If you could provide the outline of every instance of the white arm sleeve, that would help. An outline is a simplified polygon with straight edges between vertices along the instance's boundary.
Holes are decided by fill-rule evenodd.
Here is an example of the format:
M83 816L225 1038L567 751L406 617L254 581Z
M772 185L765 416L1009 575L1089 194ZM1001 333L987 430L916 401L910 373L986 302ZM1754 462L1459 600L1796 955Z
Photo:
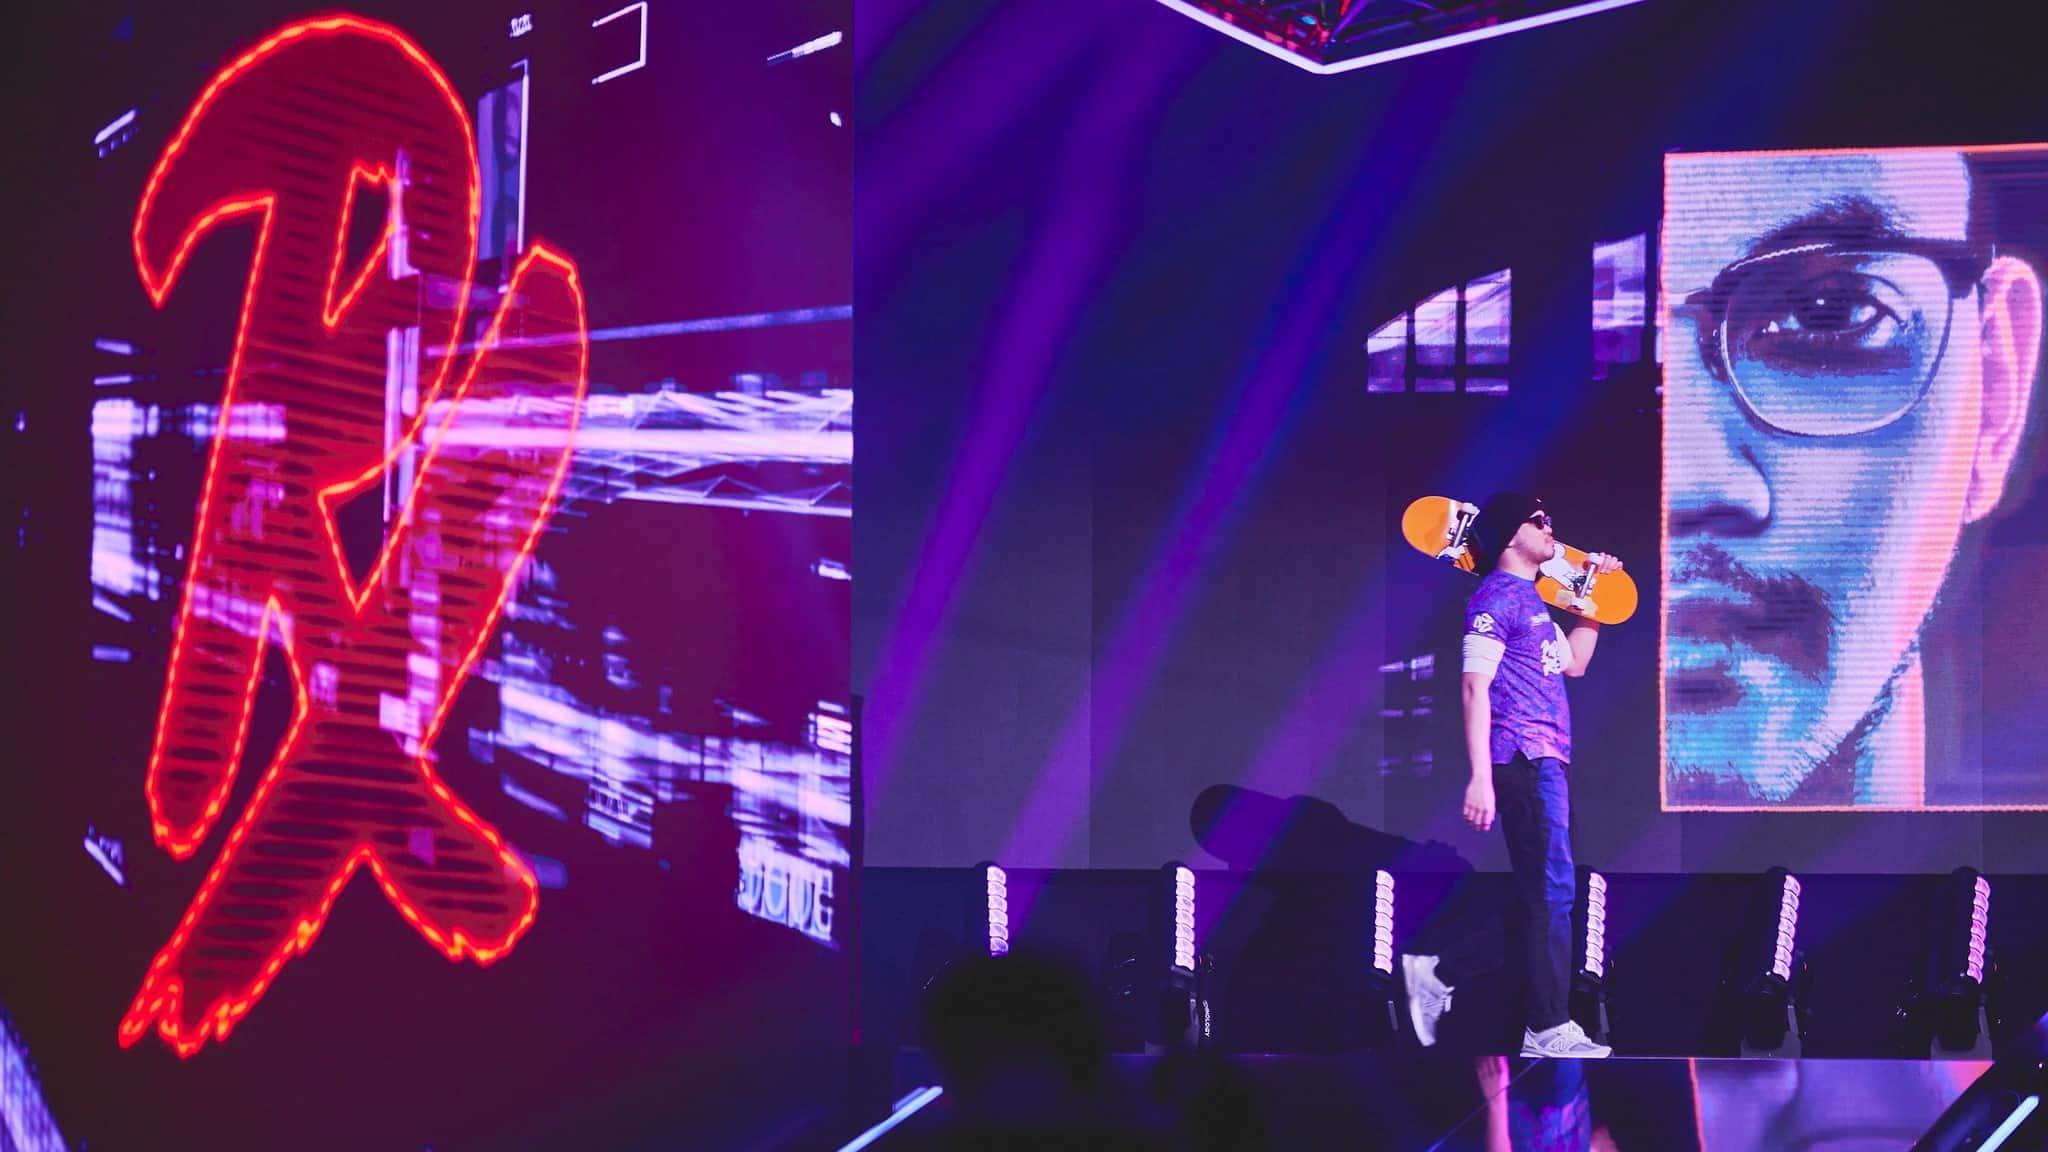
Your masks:
M1496 638L1469 633L1463 637L1463 672L1470 673L1494 674L1505 651L1505 644Z

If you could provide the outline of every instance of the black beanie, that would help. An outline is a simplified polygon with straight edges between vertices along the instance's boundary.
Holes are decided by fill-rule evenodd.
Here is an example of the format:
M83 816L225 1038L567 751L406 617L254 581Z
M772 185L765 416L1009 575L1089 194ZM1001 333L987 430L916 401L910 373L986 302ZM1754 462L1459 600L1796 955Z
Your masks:
M1484 566L1489 567L1497 562L1501 553L1523 523L1536 513L1545 509L1540 498L1517 492L1499 492L1487 499L1473 525L1471 532L1473 542L1484 556Z

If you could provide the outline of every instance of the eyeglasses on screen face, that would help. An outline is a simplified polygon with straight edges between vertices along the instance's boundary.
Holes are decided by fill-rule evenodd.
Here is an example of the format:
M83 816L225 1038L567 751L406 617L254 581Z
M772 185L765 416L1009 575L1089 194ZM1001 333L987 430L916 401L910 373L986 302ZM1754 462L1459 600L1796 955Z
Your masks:
M1925 396L1941 364L1954 321L1955 302L1978 284L1994 256L1991 250L1959 241L1903 239L1850 245L1806 244L1745 258L1722 269L1708 287L1686 296L1677 309L1696 320L1698 352L1710 374L1731 388L1746 411L1766 426L1796 436L1841 436L1876 430L1899 420Z

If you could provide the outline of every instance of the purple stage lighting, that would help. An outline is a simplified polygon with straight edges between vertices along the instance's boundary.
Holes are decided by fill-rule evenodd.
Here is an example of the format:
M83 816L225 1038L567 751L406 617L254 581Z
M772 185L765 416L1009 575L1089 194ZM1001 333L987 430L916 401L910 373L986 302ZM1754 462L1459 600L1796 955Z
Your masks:
M1801 888L1798 880L1790 874L1783 875L1770 972L1780 980L1789 980L1795 945Z
M985 882L985 915L987 948L991 957L1007 954L1010 944L1010 929L1007 880L1007 873L999 866L990 862L983 867Z
M1174 875L1173 932L1173 963L1175 967L1191 973L1195 970L1195 917L1196 885L1194 873L1187 867L1177 864L1172 866Z
M1373 934L1373 967L1382 974L1392 976L1394 957L1393 942L1395 897L1395 883L1391 873L1379 869L1375 875Z
M1604 979L1606 954L1606 904L1607 882L1599 872L1589 872L1586 881L1586 923L1584 936L1585 956L1581 970L1583 974L1596 979Z

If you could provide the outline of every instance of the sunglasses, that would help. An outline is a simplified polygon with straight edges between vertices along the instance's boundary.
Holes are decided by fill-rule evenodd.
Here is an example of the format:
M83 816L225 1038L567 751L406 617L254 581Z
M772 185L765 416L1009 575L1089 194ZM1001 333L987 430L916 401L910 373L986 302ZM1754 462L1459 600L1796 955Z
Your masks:
M1549 514L1543 511L1539 511L1528 517L1525 522L1536 526L1540 529L1552 529L1552 520Z

